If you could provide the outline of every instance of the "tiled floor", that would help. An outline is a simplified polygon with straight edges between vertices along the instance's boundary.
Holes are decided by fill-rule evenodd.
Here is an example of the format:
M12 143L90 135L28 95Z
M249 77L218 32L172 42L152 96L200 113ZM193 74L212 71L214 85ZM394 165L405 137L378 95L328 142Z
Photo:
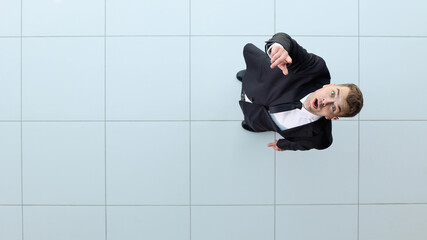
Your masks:
M424 141L427 130L427 80L425 72L427 48L427 4L421 0L345 0L299 0L216 0L90 0L0 0L0 240L114 240L137 239L188 240L266 240L427 240L427 160ZM275 152L265 146L277 136L273 133L254 134L240 129L241 114L238 102L241 84L233 78L236 72L245 67L242 52L243 46L250 41L262 49L265 41L278 31L288 32L305 48L325 58L335 83L357 82L365 93L365 107L359 117L333 122L334 145L326 151Z

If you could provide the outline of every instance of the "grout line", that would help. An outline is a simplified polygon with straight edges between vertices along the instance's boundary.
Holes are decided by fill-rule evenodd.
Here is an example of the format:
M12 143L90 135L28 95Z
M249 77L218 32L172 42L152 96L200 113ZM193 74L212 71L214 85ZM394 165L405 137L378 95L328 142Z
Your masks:
M381 205L385 206L396 205L427 205L427 203L361 203L358 205L369 206L376 206L380 205L381 207Z
M276 4L277 6L276 0L274 0L274 33L273 33L274 35L277 31L277 23L276 16L277 18L276 14L277 16L276 9Z
M5 38L106 38L104 37L111 38L119 38L123 37L134 38L146 38L155 37L159 38L180 37L239 37L270 37L272 36L267 34L263 35L254 35L250 34L244 35L191 35L183 34L181 35L86 35L76 36L77 35L62 36L56 35L48 36L0 36L0 39ZM293 34L292 37L311 37L316 38L314 37L325 38L355 38L353 37L362 38L423 38L427 38L427 36L409 36L401 35L403 36L381 35L376 36L374 35L317 35L297 34Z
M15 38L20 39L23 37L21 36L0 36L0 39Z
M21 228L22 240L24 240L24 191L23 164L23 35L23 0L21 0L21 26L20 47L20 121L21 149L21 201Z
M414 202L412 203L298 203L280 204L276 203L268 204L190 204L128 204L71 204L0 204L0 207L22 207L20 206L29 207L102 207L106 206L111 207L188 207L192 206L203 207L265 207L284 206L359 206L389 206L412 205L426 205L427 207L427 202Z
M379 121L384 122L411 122L413 121L418 122L427 121L427 120L419 119L395 119L397 120L389 119L364 119L366 120L361 119L358 121L363 122L375 122Z
M107 0L105 0L104 3L104 189L105 199L104 204L105 202L104 214L105 226L104 224L105 230L105 240L109 239L108 238L108 232L107 225L108 227L108 222L107 215L108 217L107 208Z
M401 35L403 36L383 35L377 35L379 36L371 35L360 35L357 37L366 38L427 38L427 36L409 36Z
M191 205L187 204L163 204L165 205L159 204L109 204L106 206L111 207L188 207Z
M0 120L0 122L6 122L4 123L11 122L26 122L30 123L39 122L62 122L66 123L75 122L98 122L102 123L107 122L241 122L241 120L217 120L211 119L213 120L21 120ZM359 119L352 119L340 121L341 122L379 122L426 122L427 120L427 119L360 119L360 116Z
M192 41L191 20L192 22L191 13L192 15L191 6L191 0L189 0L189 121L189 174L189 226L189 239L191 240L192 238L192 177L191 179L192 173L191 169L192 167L192 140L191 136L192 132L192 121L191 114L192 116L191 108L192 110L191 99L192 99L191 90L192 84L191 86L192 78L192 67L191 69L192 62L191 53Z
M102 38L106 37L109 38L118 37L116 38L125 37L165 37L163 38L172 37L270 37L272 36L267 34L263 35L255 35L251 34L243 35L245 34L237 35L196 35L183 34L179 35L82 35L78 36L74 35L60 36L61 35L41 36L22 36L22 38ZM292 34L293 37L324 37L351 38L355 37L366 38L427 38L427 36L413 36L403 35L399 36L393 35L319 35L297 34ZM0 38L21 38L21 36L0 36Z
M108 221L107 217L108 215L107 210L108 212L107 205L107 36L107 0L105 0L104 3L104 159L104 183L105 189L104 187L105 200L104 217L105 221L104 225L105 229L105 239L107 240L108 238Z
M276 240L277 219L277 153L275 152L278 152L274 150L273 153L274 151L274 229L274 240ZM275 131L274 134L274 138L273 140L274 142L277 136Z
M273 150L274 154L274 221L273 234L274 238L272 239L276 240L277 224L277 206L276 208L277 200L277 190L276 186L277 182L277 156L276 151ZM276 14L277 8L276 4L277 4L276 0L274 0L274 33L272 34L276 34L277 30L277 22L276 18L277 18ZM275 131L274 134L274 138L273 140L274 142L277 136Z
M358 197L357 202L358 203L357 208L357 240L359 240L360 234L360 184L360 114L358 114L358 169L357 186L358 190L357 197ZM360 0L358 0L358 86L360 86L360 36Z

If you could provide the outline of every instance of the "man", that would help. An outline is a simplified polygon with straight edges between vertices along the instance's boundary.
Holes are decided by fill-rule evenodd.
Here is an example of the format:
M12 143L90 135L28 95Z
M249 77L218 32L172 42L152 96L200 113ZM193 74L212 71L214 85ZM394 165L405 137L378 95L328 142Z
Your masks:
M336 85L330 83L330 76L327 66L322 58L313 54L309 53L287 34L279 32L266 42L265 53L252 44L247 44L244 48L244 56L246 64L246 70L240 71L236 76L242 83L242 98L239 102L244 115L243 128L251 132L277 131L283 138L267 145L278 151L293 150L326 149L332 144L332 127L331 120L336 120L340 117L352 117L359 113L363 105L363 97L359 88L353 84Z

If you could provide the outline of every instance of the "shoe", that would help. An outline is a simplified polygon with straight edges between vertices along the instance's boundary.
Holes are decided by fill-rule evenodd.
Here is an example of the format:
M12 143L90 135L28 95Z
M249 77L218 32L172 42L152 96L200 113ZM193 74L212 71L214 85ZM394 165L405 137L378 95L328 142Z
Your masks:
M240 71L236 74L236 78L240 81L242 81L243 78L245 74L246 70L242 70Z
M251 132L256 132L251 128L250 128L244 120L243 120L241 124L244 129Z

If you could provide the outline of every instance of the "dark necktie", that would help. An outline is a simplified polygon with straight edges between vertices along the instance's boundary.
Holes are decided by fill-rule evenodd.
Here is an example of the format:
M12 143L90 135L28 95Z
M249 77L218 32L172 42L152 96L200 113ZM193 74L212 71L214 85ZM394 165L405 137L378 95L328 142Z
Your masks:
M297 101L297 102L281 104L279 105L269 107L270 114L271 113L275 113L288 111L293 110L297 108L300 109L302 108L302 104L301 101Z

